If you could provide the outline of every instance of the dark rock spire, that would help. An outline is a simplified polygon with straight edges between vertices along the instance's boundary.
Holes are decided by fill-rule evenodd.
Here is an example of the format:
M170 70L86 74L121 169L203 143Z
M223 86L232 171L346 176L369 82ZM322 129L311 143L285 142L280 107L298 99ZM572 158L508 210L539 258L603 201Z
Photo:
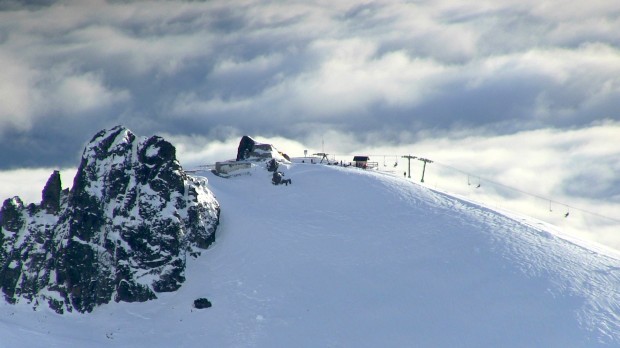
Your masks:
M56 170L51 174L42 192L42 196L41 207L49 213L54 214L58 213L60 208L60 204L61 190L62 192L60 172Z

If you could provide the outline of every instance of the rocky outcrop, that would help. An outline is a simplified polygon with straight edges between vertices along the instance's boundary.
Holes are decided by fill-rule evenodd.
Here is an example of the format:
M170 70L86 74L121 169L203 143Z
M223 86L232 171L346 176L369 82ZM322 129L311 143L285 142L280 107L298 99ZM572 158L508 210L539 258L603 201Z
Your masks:
M208 299L204 298L199 298L195 300L194 301L194 308L199 309L211 308L212 304Z
M265 144L257 142L249 136L246 135L241 138L238 148L236 161L252 160L257 161L273 159L290 161L290 157L284 153L280 152L272 144Z
M60 206L60 198L62 189L60 175L60 171L54 171L48 180L43 190L42 195L41 207L49 212L49 213L56 214L59 212Z
M196 256L213 242L219 219L219 204L207 187L206 179L188 176L177 161L174 146L160 137L139 138L126 128L120 126L97 133L86 147L70 191L61 191L60 173L53 172L43 191L41 204L27 206L17 197L4 201L0 214L0 286L8 302L28 301L35 306L46 303L59 312L76 310L82 312L92 311L95 307L113 300L131 302L155 299L157 293L177 290L185 280L184 273L187 255Z

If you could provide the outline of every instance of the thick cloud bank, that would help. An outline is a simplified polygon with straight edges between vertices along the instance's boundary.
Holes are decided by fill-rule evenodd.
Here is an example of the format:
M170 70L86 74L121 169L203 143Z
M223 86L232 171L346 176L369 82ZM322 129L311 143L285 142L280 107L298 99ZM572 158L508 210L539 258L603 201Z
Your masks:
M328 130L350 134L358 141L375 144L419 141L422 130L474 129L504 134L544 127L580 127L602 119L620 120L620 53L618 43L620 5L610 1L571 2L561 1L479 1L465 5L459 1L425 1L321 2L210 1L206 2L162 1L50 1L4 1L0 7L0 81L0 168L73 165L86 135L113 124L124 124L141 133L199 134L220 141L242 134L278 135L305 142Z

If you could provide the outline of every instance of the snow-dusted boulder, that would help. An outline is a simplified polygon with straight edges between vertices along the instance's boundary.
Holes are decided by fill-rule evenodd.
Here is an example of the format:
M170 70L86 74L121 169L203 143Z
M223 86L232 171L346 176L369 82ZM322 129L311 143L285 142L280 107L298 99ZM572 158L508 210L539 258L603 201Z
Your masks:
M24 206L19 197L4 201L0 215L0 285L8 302L29 301L35 306L44 301L58 312L75 309L81 312L92 311L95 306L114 300L130 302L154 299L157 292L176 291L184 281L185 262L187 254L196 255L213 242L219 218L219 204L206 185L206 180L194 178L186 174L176 159L175 148L161 137L139 138L122 125L97 133L86 147L70 192L60 192L60 176L56 171L46 185L41 205Z

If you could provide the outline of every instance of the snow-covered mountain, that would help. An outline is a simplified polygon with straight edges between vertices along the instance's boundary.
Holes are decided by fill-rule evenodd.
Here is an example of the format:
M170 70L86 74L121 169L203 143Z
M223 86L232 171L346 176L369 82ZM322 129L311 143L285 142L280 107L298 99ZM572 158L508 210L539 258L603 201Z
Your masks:
M579 347L620 346L620 258L603 248L565 239L554 227L526 217L508 215L419 185L405 179L373 171L305 163L280 164L279 169L294 183L288 186L271 184L272 175L261 162L225 178L203 171L194 175L208 179L208 186L222 206L216 241L197 258L187 258L186 281L177 291L159 294L156 300L132 303L116 302L94 308L91 313L67 313L61 316L43 306L34 311L27 301L0 305L0 347L86 346L91 347L519 347ZM212 308L195 309L194 299L209 298Z
M0 287L8 303L23 303L35 308L40 305L49 306L59 313L66 311L90 312L98 305L114 301L134 302L155 299L157 293L177 290L185 280L184 274L187 254L196 255L213 241L219 213L219 205L206 186L206 180L188 176L175 158L175 148L161 137L139 138L126 128L118 126L95 135L85 149L71 190L61 191L61 180L59 172L52 173L43 191L41 204L24 205L19 197L8 198L2 205L0 223Z

